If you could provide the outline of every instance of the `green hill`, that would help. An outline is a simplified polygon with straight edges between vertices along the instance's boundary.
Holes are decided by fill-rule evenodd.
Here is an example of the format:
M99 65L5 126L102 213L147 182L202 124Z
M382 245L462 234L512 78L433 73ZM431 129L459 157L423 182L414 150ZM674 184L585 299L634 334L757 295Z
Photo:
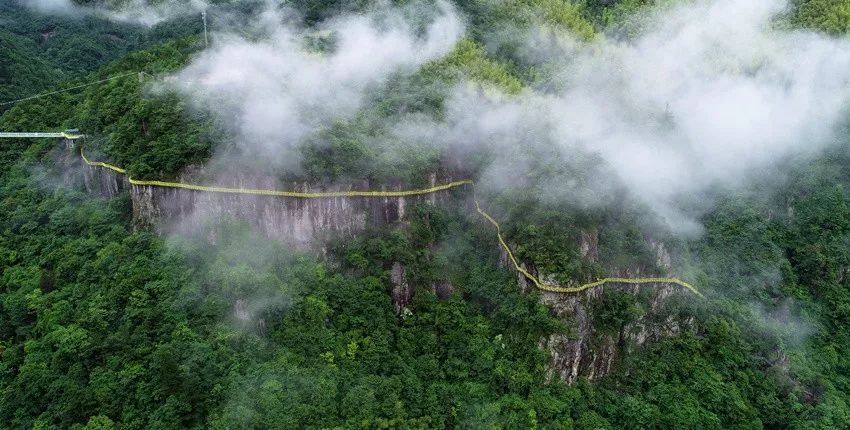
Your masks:
M406 223L371 228L357 237L324 244L322 253L301 251L252 233L246 222L216 219L198 237L159 235L149 226L135 224L130 193L107 199L87 194L71 167L77 158L54 140L2 140L0 149L0 427L50 429L291 428L842 429L850 422L850 174L849 131L843 128L826 149L815 156L782 160L782 179L763 177L732 193L711 189L695 212L704 232L682 238L668 231L660 239L707 299L678 294L659 305L646 295L610 290L588 301L592 314L558 319L537 290L524 292L501 258L493 227L477 218L462 195L439 205L412 205ZM556 92L545 84L553 65L532 61L510 40L495 47L492 29L553 26L584 42L629 27L623 22L652 6L645 1L457 1L469 28L450 53L408 74L393 75L348 118L323 123L299 150L301 171L271 171L289 181L421 185L458 155L410 144L395 159L384 156L390 127L409 114L422 121L444 118L454 84L469 81L480 93L493 88L508 96L534 90L546 95ZM82 129L97 156L122 166L136 178L174 180L184 167L205 164L234 148L234 130L175 91L149 91L133 76L0 108L0 131ZM0 5L0 102L141 70L154 79L182 70L204 49L197 18L179 17L149 29L92 17L44 16L4 1ZM618 201L601 209L545 198L547 181L573 178L582 185L599 178L600 170L577 168L562 156L554 155L528 168L522 187L485 193L519 259L562 282L589 281L625 267L657 270L657 255L647 239L658 219L645 204L617 189L609 191ZM608 375L568 384L548 370L552 353L539 345L552 334L575 339L578 318L591 320L600 343L649 318L691 322L642 346L620 345L629 352L613 361ZM815 29L846 39L846 7L843 2L797 2L780 24ZM344 11L367 10L372 4L296 1L301 28L312 30ZM392 296L395 265L400 264L415 295L406 311L396 312ZM597 235L598 260L586 259L575 238L590 231ZM492 154L476 153L465 159L470 176L481 175ZM444 297L435 286L452 286Z

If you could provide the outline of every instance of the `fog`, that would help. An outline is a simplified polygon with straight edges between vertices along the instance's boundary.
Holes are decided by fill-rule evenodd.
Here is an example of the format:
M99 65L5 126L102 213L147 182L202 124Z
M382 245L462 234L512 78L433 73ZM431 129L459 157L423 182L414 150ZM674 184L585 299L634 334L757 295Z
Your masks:
M115 21L152 26L161 22L179 15L199 12L208 6L205 0L168 0L152 3L146 0L130 0L122 2L119 7L110 7L102 4L92 5L79 5L70 0L18 0L20 4L40 12L58 14L95 15Z
M494 91L476 91L467 84L458 86L448 103L446 119L438 121L416 117L396 127L400 137L494 152L498 158L483 175L484 182L507 187L527 175L528 166L554 159L551 148L559 148L560 162L589 175L582 184L565 177L547 184L547 195L586 207L611 205L612 189L623 186L658 214L677 233L694 233L700 230L693 213L681 211L681 205L691 208L707 191L719 188L729 191L746 186L752 178L782 178L777 164L788 159L812 156L829 143L836 125L845 117L850 77L850 43L843 39L834 39L808 32L776 29L773 19L784 10L784 3L777 1L718 0L665 9L647 18L646 32L633 40L619 41L604 38L585 44L565 34L530 33L523 53L532 61L551 66L552 75L518 96L492 95Z
M35 10L46 13L71 13L78 9L70 0L18 0L18 3Z
M845 116L850 78L850 42L810 32L779 27L776 19L788 7L782 0L716 0L691 2L660 8L641 17L640 31L625 39L601 36L591 42L575 39L567 31L536 24L525 30L494 29L483 37L491 44L511 30L510 40L524 40L516 61L537 66L544 72L517 95L500 94L498 89L463 80L448 92L443 115L398 114L382 126L408 150L410 142L464 156L490 154L494 161L479 174L479 183L494 190L529 185L521 180L542 163L561 163L562 175L536 180L546 198L590 209L615 204L621 188L646 205L676 233L699 233L698 212L708 192L719 189L730 191L747 186L752 178L782 178L781 163L813 156L832 141L832 132ZM411 3L398 8L380 4L364 13L339 15L307 29L296 12L270 2L247 26L243 17L238 28L228 26L224 15L213 30L214 43L169 82L197 108L214 112L242 154L285 171L297 172L301 165L298 148L335 122L352 118L394 77L414 74L424 64L444 57L466 33L464 19L450 3ZM171 14L201 9L205 2L165 2L153 8L142 0L134 0L119 11L98 9L113 17L151 23ZM70 0L42 0L26 3L43 11L71 11ZM396 157L383 141L380 151Z
M604 43L591 48L566 45L557 57L566 59L556 78L566 88L550 100L556 141L566 152L578 148L600 154L627 187L666 217L675 228L687 230L693 227L677 210L674 203L681 198L697 194L712 186L741 187L750 177L779 174L771 169L787 157L811 155L828 144L837 122L844 116L850 78L850 45L846 40L826 38L812 33L774 30L771 19L785 7L780 1L722 0L677 8L660 16L654 29L631 43Z
M300 160L295 149L309 137L332 122L350 117L360 109L367 95L381 88L391 76L414 72L425 63L445 55L462 35L464 27L453 6L439 1L436 9L413 6L372 12L368 14L342 16L324 23L317 29L306 30L293 23L294 12L269 7L259 18L251 32L265 36L257 40L226 32L216 35L214 47L202 54L173 80L178 89L200 107L217 113L223 125L235 135L237 144L247 157L268 162L281 169L298 169ZM333 45L323 52L311 47L310 41Z

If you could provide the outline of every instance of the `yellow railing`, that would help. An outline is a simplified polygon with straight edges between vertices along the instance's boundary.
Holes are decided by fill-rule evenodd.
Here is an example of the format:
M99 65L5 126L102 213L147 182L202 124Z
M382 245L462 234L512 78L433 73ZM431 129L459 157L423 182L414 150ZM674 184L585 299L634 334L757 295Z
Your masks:
M128 180L132 185L176 188L207 192L245 194L312 199L336 197L400 197L425 195L458 187L473 184L471 180L461 180L422 189L395 191L340 191L318 192L300 192L242 188L215 187L181 183L151 180L138 180L128 176ZM104 162L90 161L85 155L81 148L80 152L83 160L87 165L106 168L121 174L127 174L125 169Z
M90 161L85 155L81 145L80 150L80 154L84 162L89 166L102 167L109 169L121 174L126 174L126 170L107 163L95 161Z
M171 182L136 180L129 177L129 182L134 185L165 187L186 189L190 190L210 192L244 194L299 198L311 199L337 197L399 197L423 195L471 184L473 182L466 180L453 182L423 189L396 191L339 191L317 192L301 192L255 189L239 188L215 187Z
M676 284L689 290L699 296L704 297L693 285L676 278L657 277L639 278L624 278L614 277L604 278L594 282L584 284L574 287L565 287L544 283L520 265L510 248L502 236L500 224L491 216L481 209L479 202L475 199L476 211L487 220L496 228L498 240L501 246L505 251L515 270L519 272L533 283L538 289L551 292L562 293L575 293L599 286L609 283L643 284L654 283Z
M474 186L474 182L470 180L456 181L428 188L411 190L395 191L340 191L318 192L300 192L254 189L215 187L181 183L149 180L137 180L128 176L128 180L132 185L176 188L207 192L244 194L313 199L320 198L343 197L400 197L425 195L467 185ZM534 284L540 290L559 293L576 293L609 283L634 284L675 284L687 289L700 297L704 297L694 286L677 278L658 277L638 278L622 278L616 277L606 278L574 287L563 287L542 282L535 276L521 266L501 234L500 224L491 216L481 209L479 202L475 199L473 190L473 197L477 212L496 228L497 235L500 245L505 251L515 270L519 272ZM83 160L87 165L106 168L121 174L128 174L125 169L107 163L89 160L80 146L80 153Z

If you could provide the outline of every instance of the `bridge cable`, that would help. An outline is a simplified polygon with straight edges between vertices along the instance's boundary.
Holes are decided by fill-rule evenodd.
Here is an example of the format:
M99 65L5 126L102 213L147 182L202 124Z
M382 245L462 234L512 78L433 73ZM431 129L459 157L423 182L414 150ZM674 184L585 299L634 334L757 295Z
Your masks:
M102 83L122 78L133 75L138 75L139 72L135 72L128 73L107 78L100 80L79 85L63 89L40 94L35 95L15 100L4 102L0 102L0 106L4 106L30 100L61 93Z

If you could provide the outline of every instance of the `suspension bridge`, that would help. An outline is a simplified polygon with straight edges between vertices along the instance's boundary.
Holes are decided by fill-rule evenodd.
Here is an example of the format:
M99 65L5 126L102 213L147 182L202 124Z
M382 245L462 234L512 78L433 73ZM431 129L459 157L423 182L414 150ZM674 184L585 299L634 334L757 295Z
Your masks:
M62 138L70 140L76 140L84 137L84 135L78 133L60 132L0 132L0 138Z

